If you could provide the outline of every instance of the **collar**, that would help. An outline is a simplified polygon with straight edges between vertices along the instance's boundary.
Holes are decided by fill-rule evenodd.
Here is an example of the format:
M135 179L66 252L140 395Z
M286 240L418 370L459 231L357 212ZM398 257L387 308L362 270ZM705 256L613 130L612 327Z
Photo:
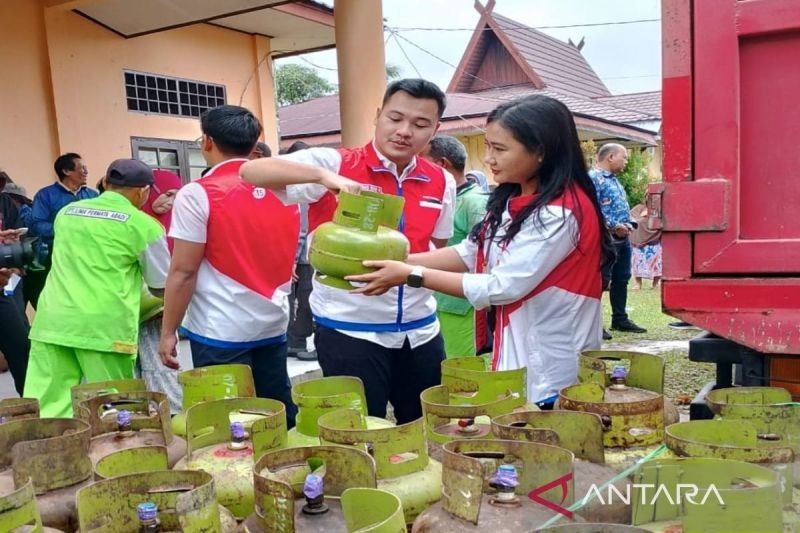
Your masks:
M391 172L400 183L406 179L414 179L424 181L430 181L428 177L423 175L412 175L411 173L417 169L417 158L415 155L400 176L397 172L397 165L381 153L377 148L374 139L365 147L366 155L366 161L371 170L378 172Z
M536 197L535 193L532 195L526 195L518 196L511 198L508 202L507 207L509 214L513 217L515 216L531 203L533 202Z
M126 197L119 193L111 190L105 190L101 196L106 202L111 204L128 205L134 205Z
M477 187L477 184L469 180L468 179L465 183L457 187L456 191L458 196L470 190L475 187Z
M604 177L612 177L616 178L616 174L608 170L603 169L598 167L594 167L594 170L600 174Z
M73 191L68 188L61 180L57 180L56 184L58 185L64 190L71 194L76 195L80 192L85 188L88 186L84 185L81 185L77 190Z
M216 165L209 170L203 177L204 178L210 177L216 174L221 172L224 167L230 166L230 168L225 170L234 170L234 168L237 170L244 163L248 161L246 158L233 158L221 162Z

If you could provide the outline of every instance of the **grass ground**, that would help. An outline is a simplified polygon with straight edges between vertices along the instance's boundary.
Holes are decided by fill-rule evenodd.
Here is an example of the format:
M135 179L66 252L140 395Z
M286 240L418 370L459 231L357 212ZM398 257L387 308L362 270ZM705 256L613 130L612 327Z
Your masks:
M688 360L688 341L700 332L693 330L673 330L667 325L677 319L663 313L661 307L660 290L651 290L649 281L645 280L643 290L633 290L633 283L629 288L627 305L629 317L639 325L647 329L647 333L641 334L626 333L611 331L614 339L606 342L603 347L657 353L666 359L665 384L665 394L672 399L685 394L692 397L708 382L714 379L714 365L695 363ZM603 298L604 312L604 324L608 327L610 323L610 307L606 293Z

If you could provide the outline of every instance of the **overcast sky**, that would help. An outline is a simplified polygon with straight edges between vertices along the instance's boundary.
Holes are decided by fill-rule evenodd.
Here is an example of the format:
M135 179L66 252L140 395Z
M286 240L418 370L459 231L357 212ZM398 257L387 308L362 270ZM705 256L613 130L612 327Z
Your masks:
M570 38L576 43L585 37L586 43L582 51L588 62L614 94L660 89L661 57L661 28L659 22L642 22L633 24L545 29L540 30L564 41ZM395 28L469 28L465 31L400 31L400 35L454 65L458 64L479 18L473 0L383 0L383 12L387 26ZM660 0L496 0L495 12L532 27L590 24L647 19L660 19ZM405 57L396 39L392 36L386 46L387 62L398 65L403 77L417 77L416 68L422 76L446 88L455 69L429 55L403 40L399 40L409 59ZM318 71L333 83L337 83L335 51L331 50L301 56L322 68ZM292 62L309 65L302 59L290 58L276 63Z

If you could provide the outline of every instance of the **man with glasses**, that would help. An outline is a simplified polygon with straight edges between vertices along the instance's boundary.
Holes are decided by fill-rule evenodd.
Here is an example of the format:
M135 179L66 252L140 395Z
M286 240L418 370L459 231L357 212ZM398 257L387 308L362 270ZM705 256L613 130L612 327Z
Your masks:
M55 244L52 257L52 267L30 332L31 348L24 395L39 399L42 417L72 417L70 389L84 379L88 382L133 378L138 345L139 315L142 279L153 294L162 295L169 263L165 232L160 223L139 209L147 200L154 173L145 163L131 159L119 159L111 164L103 181L104 193L98 197L73 203L60 210L54 221Z
M59 156L54 163L54 170L58 181L38 191L33 200L31 220L32 220L31 234L39 237L50 248L52 257L52 249L54 238L54 223L57 213L65 206L74 202L97 197L99 193L87 186L88 168L79 154L70 152ZM47 275L50 270L50 264L48 260L43 271L31 272L26 276L24 287L25 300L30 302L33 307L37 308L39 296L44 286Z

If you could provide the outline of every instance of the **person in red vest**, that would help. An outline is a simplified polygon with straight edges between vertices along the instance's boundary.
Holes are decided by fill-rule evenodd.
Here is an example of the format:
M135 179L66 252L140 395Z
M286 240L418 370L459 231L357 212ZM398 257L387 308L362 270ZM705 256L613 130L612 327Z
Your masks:
M375 138L363 147L348 149L313 148L277 158L253 161L241 167L242 176L253 184L273 189L288 203L309 203L309 231L332 218L337 202L324 185L344 177L353 181L341 183L338 188L358 190L362 186L384 193L405 197L405 205L399 228L409 240L411 253L420 253L445 244L453 233L453 215L456 188L454 178L439 166L419 156L436 132L445 107L445 95L435 84L421 79L402 79L389 84L375 120ZM421 417L420 392L441 382L440 365L445 356L433 292L414 284L394 288L377 299L320 284L315 280L310 302L316 325L315 342L319 363L325 376L346 375L359 377L364 383L369 414L385 418L387 401L391 402L398 424L406 423Z
M262 131L261 123L249 110L238 106L225 105L208 110L201 118L203 156L211 168L202 178L181 188L174 201L169 236L173 239L174 247L166 288L159 353L163 363L170 368L178 368L176 354L177 330L190 341L194 367L233 363L247 364L252 368L257 396L276 399L285 403L289 426L293 427L296 409L292 401L286 363L287 353L288 299L299 232L299 215L297 206L285 206L272 192L243 181L239 176L239 168L247 161Z

